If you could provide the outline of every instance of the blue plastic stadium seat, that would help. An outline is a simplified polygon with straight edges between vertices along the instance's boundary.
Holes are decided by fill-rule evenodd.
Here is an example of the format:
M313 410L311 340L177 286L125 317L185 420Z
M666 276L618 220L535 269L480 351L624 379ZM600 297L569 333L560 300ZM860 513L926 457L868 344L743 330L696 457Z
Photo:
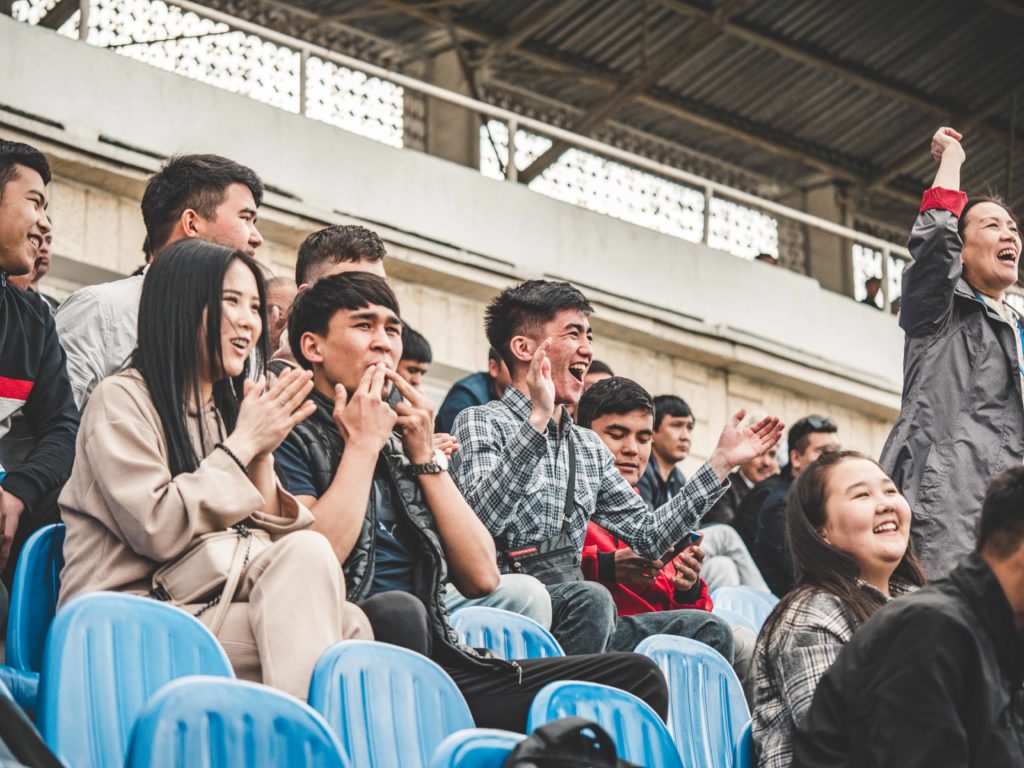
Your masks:
M734 766L737 768L755 768L755 764L753 752L752 731L752 720L749 720L741 730L736 742L734 750Z
M726 621L731 625L740 626L748 629L756 635L759 631L750 618L734 611L724 608L719 608L716 604L713 613Z
M233 677L231 666L223 650L206 627L184 611L157 601L132 595L99 592L76 597L57 613L47 638L40 684L37 724L44 741L65 764L81 768L105 768L124 764L131 728L149 697L167 682L180 677L197 674Z
M707 768L731 768L733 764L734 744L750 715L740 682L728 661L711 647L691 639L665 635L654 635L641 642L634 650L651 658L661 669L668 683L669 695L669 728L685 764Z
M495 729L467 729L455 733L445 738L438 747L430 764L431 768L502 768L509 754L525 736L519 733Z
M531 618L502 609L470 605L451 614L451 624L464 644L476 648L486 648L505 659L527 659L565 656L564 652L553 635Z
M721 608L743 616L747 618L759 632L771 611L778 602L778 598L768 592L751 587L743 586L722 587L713 591L711 597L714 605L713 612L717 613Z
M528 732L544 724L564 717L577 716L596 722L613 738L621 758L639 765L663 768L683 768L683 763L670 733L655 711L638 697L613 687L589 682L565 681L548 684L536 696L529 711ZM700 763L688 763L696 767Z
M0 679L6 683L16 702L29 713L36 710L39 679L46 634L54 615L59 591L59 575L64 563L63 556L64 524L54 524L43 527L28 538L19 556L14 578L8 617L6 637L6 666L0 666Z
M455 684L443 669L428 658L404 648L370 641L351 640L337 643L323 654L314 669L309 696L309 704L324 716L339 737L344 751L355 766L370 768L426 768L436 748L447 735L474 725L468 706Z
M315 711L292 697L265 686L229 679L192 676L169 682L150 698L132 730L126 768L179 768L183 766L203 766L213 768L348 768L349 763L342 753L340 744L328 725Z

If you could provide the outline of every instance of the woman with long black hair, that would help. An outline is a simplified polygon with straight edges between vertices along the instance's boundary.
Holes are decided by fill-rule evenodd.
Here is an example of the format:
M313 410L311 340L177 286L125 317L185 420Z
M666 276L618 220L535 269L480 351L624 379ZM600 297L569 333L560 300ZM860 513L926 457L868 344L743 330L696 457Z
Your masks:
M309 529L313 515L280 487L275 475L272 452L295 425L310 415L314 405L305 399L312 386L310 373L291 369L268 385L262 373L254 383L248 375L251 360L268 360L265 286L258 264L243 252L193 238L171 245L153 264L145 280L139 310L138 343L129 369L109 377L97 386L83 414L72 475L59 500L66 529L60 603L85 592L107 590L150 595L156 570L178 559L200 536L242 524L268 532L273 543L245 565L238 590L217 633L239 677L265 682L305 699L314 662L327 647L343 638L372 636L364 614L345 600L345 585L336 555L327 539ZM182 606L208 623L215 612L202 603Z
M819 681L858 627L887 602L924 584L924 577L909 545L911 514L908 503L876 462L855 451L827 452L802 471L790 492L787 510L787 537L797 584L774 609L760 632L755 653L755 677L753 737L759 768L788 768L791 761L793 731L803 722Z

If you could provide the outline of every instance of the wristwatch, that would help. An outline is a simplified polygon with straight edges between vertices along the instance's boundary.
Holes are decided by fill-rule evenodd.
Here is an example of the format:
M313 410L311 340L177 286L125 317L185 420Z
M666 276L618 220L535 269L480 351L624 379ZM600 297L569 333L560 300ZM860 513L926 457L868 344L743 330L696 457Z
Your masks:
M410 468L413 474L417 476L425 474L439 474L448 470L448 458L440 449L435 449L433 458L430 462L421 464L412 464Z

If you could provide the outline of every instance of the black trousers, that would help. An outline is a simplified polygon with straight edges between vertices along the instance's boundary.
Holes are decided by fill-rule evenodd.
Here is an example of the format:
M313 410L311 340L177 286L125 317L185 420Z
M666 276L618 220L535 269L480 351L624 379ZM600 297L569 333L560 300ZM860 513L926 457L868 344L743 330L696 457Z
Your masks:
M479 669L464 661L460 663L460 656L435 646L425 608L417 598L405 593L390 592L377 595L360 604L370 622L377 640L411 649L431 658L442 666L463 693L477 726L525 732L529 709L536 694L548 683L566 680L594 682L612 686L633 694L645 701L665 720L668 707L667 683L655 663L647 657L632 653L603 653L516 661L522 669L522 679L512 671Z

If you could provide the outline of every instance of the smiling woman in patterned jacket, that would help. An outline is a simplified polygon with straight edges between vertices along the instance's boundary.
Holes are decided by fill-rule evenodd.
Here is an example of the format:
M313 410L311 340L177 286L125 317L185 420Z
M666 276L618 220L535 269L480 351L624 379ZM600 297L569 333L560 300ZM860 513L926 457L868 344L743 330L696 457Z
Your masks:
M791 760L793 732L806 715L818 683L856 629L888 601L923 584L924 578L909 545L911 513L907 502L878 464L855 451L826 453L802 472L791 491L787 513L787 533L797 585L775 608L762 629L755 654L755 681L753 735L759 768L788 768Z

